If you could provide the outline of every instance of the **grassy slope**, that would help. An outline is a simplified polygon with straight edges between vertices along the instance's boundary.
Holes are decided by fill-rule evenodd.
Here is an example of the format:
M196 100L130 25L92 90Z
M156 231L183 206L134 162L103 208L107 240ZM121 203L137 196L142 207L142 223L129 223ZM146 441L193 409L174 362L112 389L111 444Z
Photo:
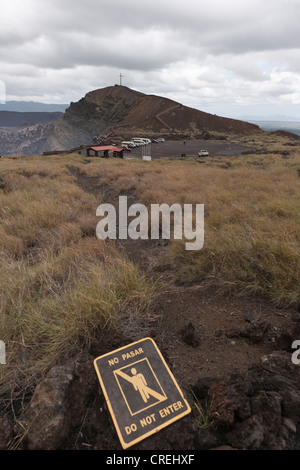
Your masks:
M71 163L83 176L99 178L99 185L114 187L120 195L134 192L136 200L149 206L152 203L205 203L205 246L198 252L185 251L183 241L172 241L161 264L167 263L174 268L174 279L204 284L212 284L223 290L244 291L267 294L275 302L293 303L300 300L299 282L300 278L300 180L296 170L300 162L300 155L295 149L288 160L276 154L206 159L203 165L194 160L176 161L169 160L148 162L95 159L87 165L77 156L43 158L39 157L9 158L1 160L0 219L0 277L0 338L6 342L8 354L8 372L16 360L32 374L44 372L54 363L93 341L99 329L116 326L132 317L149 313L149 306L155 297L156 287L114 244L101 241L95 237L96 209L101 201L79 188L66 166Z
M16 359L29 374L45 371L61 358L72 354L91 342L95 336L98 328L108 328L137 314L142 315L153 299L154 287L125 256L115 246L95 238L96 219L95 214L99 202L78 187L62 162L54 159L44 160L37 158L15 160L9 159L2 161L2 190L0 195L1 219L0 248L1 252L0 269L1 284L0 289L0 338L7 344L8 362L7 372Z
M122 195L134 190L136 200L150 207L151 203L205 204L205 244L201 251L185 251L184 241L173 241L163 262L174 267L174 279L215 285L220 289L266 294L275 302L294 303L300 300L299 282L300 274L300 181L297 170L300 160L300 154L296 152L289 159L283 158L280 154L250 155L238 157L207 158L204 164L199 164L196 160L184 161L153 161L150 166L145 162L101 162L101 175L97 162L80 168L82 174L92 176L98 175L102 184L109 184ZM280 141L275 148L280 149Z

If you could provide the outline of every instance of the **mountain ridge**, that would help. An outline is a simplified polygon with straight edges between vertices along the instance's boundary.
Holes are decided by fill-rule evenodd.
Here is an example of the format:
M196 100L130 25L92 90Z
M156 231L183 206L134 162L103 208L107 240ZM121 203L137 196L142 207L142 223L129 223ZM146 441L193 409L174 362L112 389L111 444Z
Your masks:
M214 115L186 106L170 99L154 95L149 95L123 86L115 85L91 91L78 101L70 103L61 120L16 129L14 133L0 129L0 154L18 154L31 155L36 153L41 154L46 151L65 150L84 144L90 144L95 136L110 139L124 139L131 138L133 134L137 136L144 135L151 137L166 135L173 138L177 136L196 137L210 132L241 135L248 135L263 131L255 124Z
M40 124L63 119L64 113L60 112L29 112L3 111L0 110L0 127L13 127L28 126L36 124Z
M199 133L206 131L225 132L235 134L250 134L258 131L259 127L252 123L229 118L225 118L207 113L184 105L168 98L162 97L155 95L148 95L123 86L116 85L113 87L107 87L87 93L78 103L72 103L65 113L65 119L68 121L80 118L77 111L82 112L82 105L85 105L88 112L86 116L92 121L97 120L102 131L106 128L112 125L124 127L128 127L134 130L148 131L148 133L156 133L172 131L175 133L187 133L187 135L194 133Z

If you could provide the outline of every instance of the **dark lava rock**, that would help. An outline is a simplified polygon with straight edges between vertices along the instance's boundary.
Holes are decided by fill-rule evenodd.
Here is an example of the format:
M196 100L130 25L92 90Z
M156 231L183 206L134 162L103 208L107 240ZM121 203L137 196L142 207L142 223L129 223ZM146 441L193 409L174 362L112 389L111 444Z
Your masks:
M13 422L11 418L7 415L6 416L0 417L0 450L4 450L8 448L9 443L11 440L13 436Z
M248 312L247 311L245 315L245 319L247 322L251 322L257 320L258 320L259 316L258 315L255 311L249 311Z
M194 448L197 450L209 450L220 446L223 444L223 440L221 438L213 429L207 428L201 428L200 426L200 428L196 430L194 438Z
M191 322L183 328L180 332L182 339L185 343L193 347L197 347L199 345L200 341L199 337L198 336L195 332L195 328L193 324Z
M300 322L300 313L298 312L294 312L291 317L291 319L292 321L298 323L296 322Z
M63 448L68 441L71 429L81 421L91 397L96 393L97 382L94 372L90 373L93 362L89 355L80 355L64 364L52 368L46 377L36 388L30 402L28 407L25 411L21 421L27 429L27 433L25 445L28 450L57 450Z
M295 432L296 424L300 424L300 398L299 394L300 384L300 368L292 363L290 354L282 352L277 352L263 358L261 363L252 365L247 372L237 373L228 380L216 383L209 389L209 394L213 400L213 409L215 413L215 420L218 426L228 430L225 434L225 443L239 449L267 449L271 450L284 449L290 434Z
M240 328L228 330L226 333L226 336L231 337L243 337L254 343L257 343L262 341L266 333L270 326L270 324L267 320L259 319L255 320L251 320L246 326Z

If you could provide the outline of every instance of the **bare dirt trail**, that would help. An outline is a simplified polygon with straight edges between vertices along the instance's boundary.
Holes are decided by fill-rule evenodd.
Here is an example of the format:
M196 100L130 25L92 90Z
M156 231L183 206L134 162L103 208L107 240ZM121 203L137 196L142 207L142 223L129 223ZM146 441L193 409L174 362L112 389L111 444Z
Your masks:
M166 114L175 109L176 109L181 106L180 104L176 104L176 105L171 107L164 111L156 115L155 117L158 121L161 125L162 123L163 128L166 128L172 131L173 129L170 125L166 123L167 122L160 117L165 114Z
M274 351L282 341L282 334L289 322L291 310L277 308L264 298L239 296L225 297L217 294L213 288L208 289L197 285L177 285L169 281L172 268L169 272L161 267L161 259L168 247L168 241L164 240L118 240L118 242L131 261L138 265L143 273L156 280L160 278L167 285L158 297L153 313L154 321L150 323L144 332L153 338L165 356L179 382L189 390L199 377L228 377L234 370L246 370L250 365L259 361L261 357ZM77 178L77 184L86 191L95 194L103 194L104 200L118 207L118 193L109 186L101 187L98 178L91 178L73 171ZM131 194L128 198L128 205L136 202ZM135 340L142 339L138 336Z

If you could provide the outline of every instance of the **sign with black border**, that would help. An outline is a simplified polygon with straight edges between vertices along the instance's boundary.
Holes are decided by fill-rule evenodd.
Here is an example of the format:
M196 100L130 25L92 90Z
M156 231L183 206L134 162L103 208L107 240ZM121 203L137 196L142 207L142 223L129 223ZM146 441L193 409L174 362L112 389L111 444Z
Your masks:
M94 366L123 449L126 449L190 413L191 409L184 397L173 375L167 365L155 342L150 338L145 338L99 357L94 360Z

